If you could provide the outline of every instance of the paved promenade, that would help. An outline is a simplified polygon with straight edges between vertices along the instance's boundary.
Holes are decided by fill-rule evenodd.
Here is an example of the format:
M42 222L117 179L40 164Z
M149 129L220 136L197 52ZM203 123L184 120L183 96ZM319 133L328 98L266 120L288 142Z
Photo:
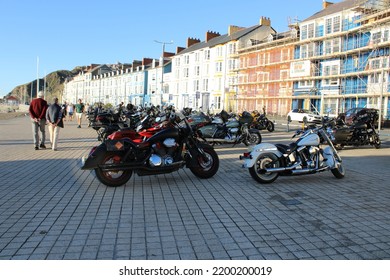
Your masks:
M348 148L341 152L347 173L344 179L338 180L329 172L307 176L291 177L279 177L272 185L259 185L250 176L248 170L241 168L242 162L237 158L246 148L242 145L233 148L229 146L217 147L220 158L220 171L210 180L197 179L187 168L171 174L143 177L135 175L124 187L110 188L99 183L93 172L80 170L80 159L97 143L95 131L85 125L79 130L75 123L65 122L65 128L61 130L59 148L56 152L49 149L35 151L32 142L32 134L29 118L23 117L0 122L0 259L44 260L81 259L139 259L144 260L243 259L324 259L390 259L390 140L389 131L383 131L383 147L377 150L370 147L360 149ZM264 142L287 141L293 132L285 133L285 127L278 124L276 133L262 132Z

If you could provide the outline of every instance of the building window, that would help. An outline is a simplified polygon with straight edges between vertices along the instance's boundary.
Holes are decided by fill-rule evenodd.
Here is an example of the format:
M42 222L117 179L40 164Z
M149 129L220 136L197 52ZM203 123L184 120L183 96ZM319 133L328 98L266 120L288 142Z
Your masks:
M175 61L175 66L180 66L180 58L176 58Z
M281 52L282 61L288 61L290 58L290 54L289 49L282 49Z
M308 27L307 25L303 25L302 27L301 25L300 32L301 36L301 40L304 40L308 38L307 35L308 37Z
M216 62L216 72L222 72L222 62Z
M338 64L325 64L323 68L323 75L324 77L335 76L339 74L339 68L340 68ZM324 79L323 81L323 85L326 86L337 85L339 84L339 80L336 78L330 78L328 79Z
M199 80L194 80L194 91L199 91Z
M371 39L372 43L376 44L381 43L381 32L375 32L377 33L373 33L371 37Z
M389 30L385 30L384 33L383 38L383 42L385 42L389 41Z
M307 47L308 49L307 45L302 45L300 49L301 53L301 58L307 58Z
M229 71L236 69L236 60L234 59L229 59L228 63L228 67Z
M232 43L228 45L228 54L235 54L236 50L236 44L234 43Z
M312 24L308 24L308 38L314 38L315 36L314 27L314 23L310 23Z
M208 79L203 79L203 86L202 90L206 92L208 92L209 84L208 83Z
M210 60L210 50L205 50L204 53L204 59L206 60Z
M195 69L194 71L195 75L195 76L199 76L200 74L200 66L195 66L194 70Z
M217 54L218 55L216 56L221 57L223 52L222 51L222 47L218 47L216 48Z
M341 17L339 16L334 16L336 17L327 18L325 21L325 34L329 34L339 32L341 31Z
M325 41L325 54L328 54L337 53L341 51L341 39L339 38L334 39Z
M183 74L185 78L188 78L189 76L189 68L187 67L185 68L184 69L184 74Z
M215 96L214 99L214 105L215 109L221 109L221 96Z

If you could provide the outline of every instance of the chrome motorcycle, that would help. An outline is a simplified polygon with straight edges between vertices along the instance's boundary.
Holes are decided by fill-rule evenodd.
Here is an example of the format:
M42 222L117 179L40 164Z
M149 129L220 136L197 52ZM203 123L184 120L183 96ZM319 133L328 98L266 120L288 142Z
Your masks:
M318 127L305 130L298 130L293 137L300 136L298 140L288 145L278 144L263 143L255 146L251 152L244 153L244 155L239 158L245 161L243 167L249 169L249 172L253 179L263 184L271 183L277 179L279 175L289 176L296 175L307 175L330 170L336 178L340 179L344 177L345 171L342 165L342 161L328 135L323 127ZM323 148L321 143L328 144Z
M218 144L237 144L244 143L246 146L259 144L263 140L259 130L254 128L250 128L249 125L253 121L253 117L249 112L245 112L238 118L230 118L226 111L223 110L220 114L220 122L211 121L204 123L200 123L196 125L195 130L198 137L208 143L213 145Z

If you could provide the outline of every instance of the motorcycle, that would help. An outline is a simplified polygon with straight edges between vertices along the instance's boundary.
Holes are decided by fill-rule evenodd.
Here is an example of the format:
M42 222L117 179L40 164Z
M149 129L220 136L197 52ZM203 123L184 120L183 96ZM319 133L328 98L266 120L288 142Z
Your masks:
M273 132L275 128L275 127L274 123L267 118L265 112L262 114L260 114L257 110L253 112L252 111L253 118L254 116L254 120L250 125L250 127L253 128L260 130L265 130L266 128L269 132Z
M87 157L82 157L82 170L94 170L97 178L100 182L108 186L117 187L125 184L132 176L133 172L140 176L152 175L170 173L186 167L196 176L203 179L210 178L215 175L219 168L219 158L213 147L205 143L202 143L196 138L192 129L185 117L181 119L176 113L171 113L165 125L159 129L153 128L156 131L149 131L147 135L143 135L133 130L118 131L109 136L107 140L92 149Z
M255 145L261 143L262 139L261 135L258 129L249 128L249 124L254 120L250 113L245 112L240 116L238 120L236 118L229 120L229 116L227 112L223 110L220 114L221 123L215 122L201 123L197 125L195 129L198 137L207 142L213 144L222 144L231 143L235 145L243 142L246 146Z
M369 112L362 115L357 115L352 124L353 125L346 125L344 120L341 118L334 119L330 119L326 120L327 127L327 131L333 143L338 150L342 149L346 146L356 146L371 145L378 149L379 149L381 145L381 141L378 133L375 128L375 123L377 116L373 113Z
M305 131L299 130L294 134L293 138L300 135L298 140L288 145L264 143L255 146L251 152L244 153L244 155L240 156L240 160L244 160L243 168L248 168L251 177L260 183L265 184L272 183L281 175L287 176L312 174L324 171L330 170L336 178L341 179L346 175L342 165L342 161L331 141L323 126L309 129ZM328 145L324 148L321 147L321 138Z

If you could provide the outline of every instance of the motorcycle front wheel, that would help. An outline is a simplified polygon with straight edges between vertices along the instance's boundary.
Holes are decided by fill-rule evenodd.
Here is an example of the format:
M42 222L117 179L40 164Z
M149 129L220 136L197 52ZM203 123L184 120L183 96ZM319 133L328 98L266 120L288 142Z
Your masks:
M263 169L269 168L277 168L281 165L278 161L274 163L270 167L270 163L277 160L277 156L271 153L264 153L266 154L261 154L256 160L255 165L249 168L249 172L252 178L256 180L258 182L264 184L268 184L273 182L278 178L279 174L275 172L274 173L270 172L264 172L266 171Z
M213 147L207 145L202 145L203 151L205 153L207 160L205 160L199 153L196 160L197 162L198 163L189 167L192 173L196 176L203 179L207 179L213 177L217 172L219 168L219 158Z
M107 186L112 187L117 187L125 184L131 178L132 174L132 170L110 171L104 171L99 167L94 170L96 171L95 172L96 176L100 182ZM113 164L121 162L122 156L120 154L112 152L107 152L107 153L102 161L99 165L106 164Z
M345 171L341 163L339 163L336 168L331 169L332 174L338 179L340 179L344 178L345 174Z
M379 149L381 147L381 143L380 139L378 135L374 135L376 136L373 136L373 144L376 149Z
M262 139L261 134L258 132L250 132L249 134L243 142L246 146L252 145L256 145L261 143Z

